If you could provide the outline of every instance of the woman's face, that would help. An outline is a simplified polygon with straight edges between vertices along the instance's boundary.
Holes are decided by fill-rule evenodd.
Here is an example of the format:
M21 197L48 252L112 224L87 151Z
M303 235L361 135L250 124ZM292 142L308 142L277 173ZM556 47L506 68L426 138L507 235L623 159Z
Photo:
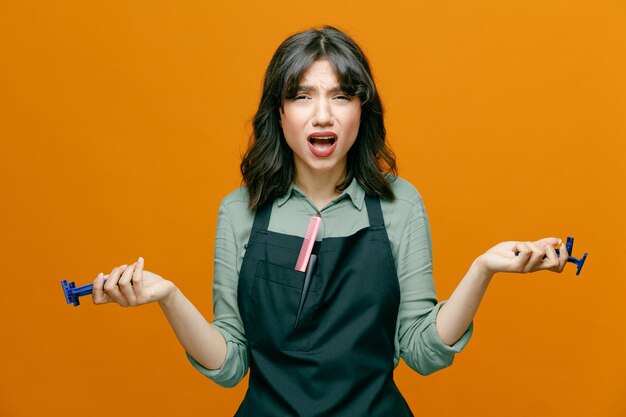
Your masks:
M280 113L280 121L286 141L294 154L297 179L312 178L319 174L330 175L329 178L340 181L345 174L348 151L355 142L359 129L361 113L361 98L348 96L341 88L333 66L328 60L323 59L314 62L303 75L298 87L298 91L294 99L286 99L283 104L283 109Z

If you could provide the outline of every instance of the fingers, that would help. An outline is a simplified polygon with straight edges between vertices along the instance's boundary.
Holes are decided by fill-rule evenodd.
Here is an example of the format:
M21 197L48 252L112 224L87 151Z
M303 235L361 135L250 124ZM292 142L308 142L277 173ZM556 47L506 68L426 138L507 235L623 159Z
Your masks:
M554 250L555 247L562 246L562 239L554 237L549 237L538 240L534 243L539 246L545 246L546 252L547 262L544 262L544 266L548 269L555 271L561 272L567 261L567 257L563 263L560 257Z
M559 261L558 272L562 272L569 258L569 254L568 252L565 244L561 244L561 246L559 249Z
M561 242L559 238L546 238L533 242L517 242L513 250L519 252L515 264L515 271L524 273L547 269L561 272L564 266L563 260L557 255L553 246Z
M135 264L134 264L127 267L122 274L118 282L118 286L122 295L123 295L127 302L127 305L133 306L137 305L136 298L134 291L132 280L135 267Z
M543 259L546 254L546 250L544 245L539 246L532 242L526 242L526 245L530 248L532 252L529 259L527 263L524 267L523 272L530 272L539 269Z
M512 269L516 272L524 272L525 266L528 262L531 257L532 253L532 249L528 246L528 242L517 242L513 248L513 252L517 253L517 258Z
M547 269L560 272L559 268L560 266L560 262L557 254L554 247L550 244L546 244L545 247L546 259L543 260L543 266Z
M550 237L546 238L543 238L533 242L536 245L542 247L545 245L550 245L553 247L560 245L562 241L558 238L554 237Z
M144 283L143 275L144 259L140 256L137 261L135 266L133 275L132 280L135 293L139 295L143 295L145 290ZM144 302L146 301L142 299L137 301Z
M547 269L554 272L562 272L568 259L567 251L561 239L552 237L538 240L534 243L542 244L545 250L546 257L536 270ZM560 245L561 247L558 255L556 254L555 247Z
M495 246L486 253L501 257L495 270L506 272L525 273L543 270L549 270L555 272L562 272L569 258L569 254L561 239L553 237L549 237L532 242L503 242ZM556 253L555 247L560 245L559 254ZM511 260L511 252L516 256ZM505 262L502 257L506 258Z
M118 283L121 275L127 267L127 265L123 265L113 269L109 275L107 281L104 285L104 291L110 298L112 300L125 307L129 305L128 301L126 299L120 290Z
M115 302L124 307L130 306L134 306L145 303L147 298L145 294L145 289L143 275L144 260L140 257L136 263L129 266L123 265L114 268L107 277L102 272L97 276L93 283L92 297L94 304L101 304Z
M93 283L92 300L94 304L102 304L107 303L111 301L107 294L105 293L103 288L104 282L104 276L102 272L96 277Z

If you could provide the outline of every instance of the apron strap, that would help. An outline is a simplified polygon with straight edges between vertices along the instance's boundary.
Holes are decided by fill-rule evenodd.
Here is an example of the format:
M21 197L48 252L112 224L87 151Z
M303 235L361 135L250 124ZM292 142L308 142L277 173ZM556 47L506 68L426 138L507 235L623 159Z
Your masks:
M268 200L270 201L265 202L262 206L257 209L255 216L253 225L253 229L261 231L267 231L268 229L270 219L273 205L273 200Z
M380 199L365 195L365 200L370 226L371 227L384 227L384 220L380 203Z

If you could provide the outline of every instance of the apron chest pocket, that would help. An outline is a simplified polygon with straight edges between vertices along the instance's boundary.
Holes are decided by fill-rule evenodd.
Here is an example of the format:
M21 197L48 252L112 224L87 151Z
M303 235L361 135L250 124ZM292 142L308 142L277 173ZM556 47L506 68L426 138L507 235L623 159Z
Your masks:
M264 261L259 261L248 301L249 303L247 317L246 335L249 343L258 347L264 347L286 351L308 351L310 347L310 335L312 328L312 320L315 307L318 301L319 294L315 290L315 276L313 276L299 322L298 328L293 328L301 296L305 273Z

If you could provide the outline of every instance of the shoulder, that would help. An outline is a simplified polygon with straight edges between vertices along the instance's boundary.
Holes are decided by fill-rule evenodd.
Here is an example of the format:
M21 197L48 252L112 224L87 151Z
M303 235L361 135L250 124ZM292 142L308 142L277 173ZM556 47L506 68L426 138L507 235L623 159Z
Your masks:
M244 185L234 190L225 196L222 200L219 208L217 230L218 237L233 234L238 251L248 239L254 218L254 212L250 210L248 205L249 201L247 189Z
M391 225L404 224L417 216L424 211L424 209L421 195L417 189L409 182L400 177L396 177L391 183L395 198L393 201L381 199L381 206L386 222Z
M226 209L238 208L241 206L248 207L249 199L246 186L241 186L232 191L223 198L220 205L221 208Z
M414 206L422 203L422 199L421 195L414 185L404 179L400 177L397 177L391 181L391 185L395 196L395 200L388 203L394 205L407 205Z
M395 198L393 201L381 199L381 206L386 227L394 258L399 269L405 268L407 260L406 252L416 238L421 238L428 235L429 231L428 219L426 214L421 195L414 185L400 177L396 177L391 183Z
M220 215L226 216L238 220L249 217L253 214L249 208L249 198L246 186L241 186L229 193L222 200L219 209Z

